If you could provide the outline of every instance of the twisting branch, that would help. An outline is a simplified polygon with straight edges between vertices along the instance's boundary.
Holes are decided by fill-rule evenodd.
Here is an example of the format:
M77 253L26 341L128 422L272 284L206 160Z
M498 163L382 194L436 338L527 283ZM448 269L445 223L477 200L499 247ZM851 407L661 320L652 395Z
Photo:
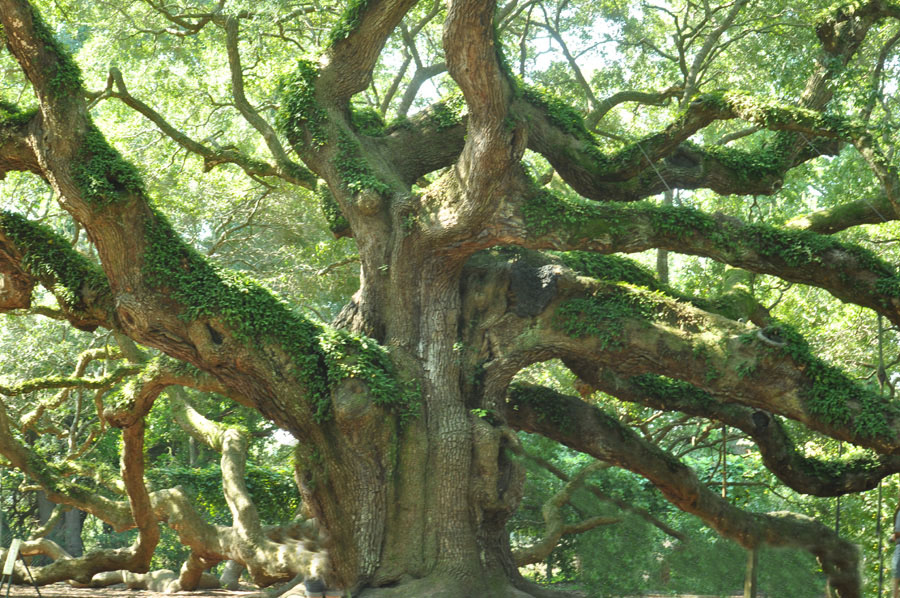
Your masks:
M326 55L327 64L323 67L319 83L324 95L339 105L346 103L352 95L366 89L370 82L375 64L388 37L416 0L371 0L364 3L348 3L337 24L330 34L330 47Z
M316 177L304 167L290 160L275 131L259 114L251 105L245 95L242 69L239 48L239 42L238 19L232 16L225 19L226 43L226 49L231 73L232 93L236 106L242 115L261 135L275 160L278 176L287 180L292 179L306 188L314 189L316 184Z
M595 108L585 118L585 125L587 129L593 131L609 111L622 103L633 102L645 105L662 106L672 98L683 95L683 88L679 86L673 86L661 92L643 92L630 90L618 92L598 102Z
M679 379L707 392L717 402L738 404L788 417L831 437L842 439L888 454L900 452L900 417L887 406L887 400L812 354L805 340L795 330L783 325L764 329L765 337L785 343L777 349L757 340L757 326L734 321L690 306L685 300L675 301L627 285L589 280L551 263L517 266L500 261L471 267L466 280L473 290L491 284L510 293L510 303L491 313L492 324L479 333L486 337L467 339L474 345L489 341L493 359L485 366L484 389L489 401L495 401L517 372L535 362L559 357L584 380L592 380L588 373L610 370L625 379L648 373Z
M627 378L620 377L611 371L599 371L573 364L574 369L585 376L594 388L619 399L666 411L676 411L720 422L744 432L756 443L765 466L780 480L795 491L816 496L838 496L849 493L861 492L875 488L880 480L900 471L900 455L886 455L858 458L851 461L829 460L806 456L797 448L778 418L768 412L739 405L718 402L712 396L689 384L650 375Z
M569 524L565 523L565 515L562 509L571 499L574 492L584 487L587 477L599 470L609 466L605 463L597 461L579 470L577 474L567 481L561 489L542 506L542 514L545 524L544 536L539 540L530 546L513 550L513 557L518 567L544 561L555 548L563 536L579 534L603 525L609 525L622 522L622 518L614 517L594 516L575 523Z
M196 141L174 127L161 115L143 102L133 97L127 90L121 71L114 67L109 70L108 91L102 94L119 100L151 121L168 137L185 149L203 158L205 170L210 170L218 165L231 163L236 165L251 177L279 177L288 182L308 188L315 188L315 177L304 168L287 159L282 148L281 153L286 162L279 162L277 166L273 166L263 161L251 158L233 149L215 149ZM280 144L276 139L275 143L280 149ZM277 158L278 154L273 153Z
M498 231L498 238L530 248L568 251L582 249L607 254L660 248L681 253L709 257L734 267L777 276L785 280L823 288L842 300L871 308L896 323L900 323L900 302L897 298L900 276L894 267L863 248L806 230L782 229L756 224L746 224L737 219L706 215L692 208L678 207L662 207L640 204L593 204L570 202L531 189L532 198L523 204L519 215L504 214L506 227ZM524 223L523 229L513 223Z
M751 549L762 544L795 547L809 551L817 557L830 581L843 598L860 598L861 582L858 569L859 553L855 546L841 538L831 529L811 518L791 513L756 514L744 511L732 505L700 481L692 470L656 446L644 440L610 416L574 397L564 396L544 388L523 385L512 388L508 396L505 413L509 423L513 428L546 436L577 450L642 475L657 487L670 502L685 511L696 515L722 534Z

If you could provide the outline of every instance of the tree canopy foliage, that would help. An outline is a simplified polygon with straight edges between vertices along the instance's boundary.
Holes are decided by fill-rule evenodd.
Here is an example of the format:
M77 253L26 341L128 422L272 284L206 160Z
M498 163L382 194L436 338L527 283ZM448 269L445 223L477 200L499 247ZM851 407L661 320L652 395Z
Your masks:
M209 568L227 560L261 586L316 576L357 596L551 596L554 591L536 584L535 563L603 592L635 592L641 582L687 591L684 564L718 543L697 521L753 554L789 547L799 569L819 567L836 597L857 598L873 577L883 479L900 471L900 403L894 398L900 319L898 132L900 7L895 0L844 2L569 0L350 0L344 3L298 0L74 1L0 0L3 50L0 62L0 464L9 493L0 496L6 527L31 536L25 551L51 559L35 572L39 582L154 584L167 590L198 588ZM588 555L621 554L629 546L615 530L656 538L659 566L605 572L581 565ZM857 521L855 532L833 524L838 497L847 496L843 513ZM68 537L45 537L64 515ZM293 436L292 449L276 441L278 428ZM29 529L32 509L43 526Z

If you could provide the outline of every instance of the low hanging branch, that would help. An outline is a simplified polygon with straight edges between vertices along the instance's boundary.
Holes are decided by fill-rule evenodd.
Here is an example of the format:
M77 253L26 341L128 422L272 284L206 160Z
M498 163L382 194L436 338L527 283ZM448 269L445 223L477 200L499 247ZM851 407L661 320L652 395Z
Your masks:
M808 551L817 557L833 588L837 590L841 598L860 598L859 553L854 545L839 537L833 530L811 518L791 513L754 514L739 509L705 486L690 468L656 446L641 438L609 415L575 397L566 396L542 387L520 385L512 388L506 403L505 415L514 429L540 434L586 454L637 473L652 482L669 501L682 510L696 515L722 534L750 549L762 544L800 548Z
M619 523L623 520L618 517L594 516L575 523L566 523L563 508L571 499L575 491L584 487L586 480L591 474L609 466L598 461L583 468L574 476L552 497L542 507L542 514L545 524L544 537L530 546L513 550L513 559L518 567L544 561L556 547L563 536L579 534L596 528L600 526Z

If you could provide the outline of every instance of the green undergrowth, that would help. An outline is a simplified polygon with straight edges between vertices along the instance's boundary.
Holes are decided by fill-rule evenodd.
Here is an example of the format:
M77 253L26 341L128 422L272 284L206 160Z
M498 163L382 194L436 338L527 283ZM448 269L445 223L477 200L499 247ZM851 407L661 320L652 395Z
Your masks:
M888 297L900 297L900 279L895 268L879 258L870 250L840 241L832 236L809 231L781 228L758 223L746 224L736 220L711 216L690 207L658 206L647 203L595 203L584 200L560 198L544 190L537 190L525 203L522 210L527 230L536 237L551 233L562 234L575 241L586 239L608 239L613 247L619 239L625 240L639 233L645 235L648 228L657 238L672 238L676 243L691 242L678 250L684 253L704 254L710 249L726 254L739 254L748 250L789 268L800 268L830 266L834 259L833 252L840 252L856 260L858 269L866 270L875 275L874 290ZM845 283L851 282L846 272L836 274ZM833 266L845 271L847 267L844 263Z
M144 270L149 282L167 290L182 307L180 317L185 320L208 319L221 321L239 342L261 347L266 343L277 343L292 359L293 374L303 383L317 422L327 421L332 415L330 393L335 383L347 377L359 378L369 386L374 401L390 408L402 418L407 417L414 396L399 380L384 349L368 339L353 337L314 322L292 311L268 290L244 274L220 269L212 265L183 243L162 214L156 214L156 218L147 225L148 248L144 256Z
M281 80L278 86L281 105L276 117L276 127L285 134L293 145L300 145L304 137L304 127L308 130L313 148L319 148L327 143L327 115L316 100L315 82L319 73L316 64L310 60L302 59L297 62L295 71Z
M0 211L0 230L11 239L23 256L21 264L24 270L39 280L47 282L52 281L51 291L64 306L71 309L83 309L82 296L86 293L96 294L109 292L108 282L100 267L73 249L67 240L50 229L30 221L22 215L6 211Z
M124 198L129 194L142 194L144 190L143 179L135 167L121 156L119 152L109 144L105 136L92 124L86 132L72 167L73 177L84 197L89 202L99 206L111 204Z
M832 425L850 427L855 435L864 438L891 437L893 433L886 417L900 414L898 405L881 397L879 393L854 381L838 368L826 363L812 353L806 340L791 326L782 323L767 328L762 332L769 338L784 344L779 347L764 345L758 340L756 331L749 332L741 336L742 342L759 344L763 350L788 357L801 367L808 384L801 392L809 413ZM859 409L856 413L850 408L849 403L856 403Z

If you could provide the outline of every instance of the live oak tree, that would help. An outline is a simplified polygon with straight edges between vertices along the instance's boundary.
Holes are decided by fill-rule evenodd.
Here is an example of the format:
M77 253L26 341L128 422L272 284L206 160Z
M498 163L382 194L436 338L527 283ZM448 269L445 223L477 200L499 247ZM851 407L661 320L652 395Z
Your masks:
M54 29L27 0L0 0L0 15L14 97L0 110L0 173L31 172L42 180L91 246L85 253L17 208L15 197L5 196L0 222L0 309L22 313L39 285L55 296L57 308L33 308L82 330L111 330L119 347L85 354L82 361L122 362L104 376L64 375L0 387L10 404L30 392L60 389L59 403L75 389L94 390L103 425L122 429L121 501L113 501L73 475L116 486L100 473L76 469L77 458L45 464L23 439L30 414L0 407L0 453L55 501L93 513L119 529L138 528L134 545L72 558L38 539L28 549L58 558L39 572L41 581L88 580L101 571L146 571L159 537L158 522L168 523L192 551L176 587L195 588L205 567L227 559L244 565L260 584L289 579L329 562L328 581L364 596L542 596L552 594L521 577L505 526L522 498L524 469L517 430L535 433L647 478L673 503L749 549L763 544L801 548L815 554L839 597L860 596L858 552L826 526L798 514L743 512L702 483L688 466L590 401L596 391L663 411L677 411L737 428L754 440L768 469L796 491L827 497L869 489L900 468L900 412L890 398L814 355L799 331L775 318L748 290L747 277L763 275L820 289L900 326L900 278L894 265L871 250L833 236L866 224L889 222L900 214L900 186L893 154L899 5L887 0L828 6L756 2L647 4L388 0L354 0L338 8L320 4L144 3L78 9L88 29ZM222 269L181 238L165 214L167 191L199 206L208 200L185 179L166 186L146 182L173 149L198 157L206 171L229 167L282 194L316 192L334 235L352 238L359 261L359 289L329 325L300 314L242 273ZM259 413L296 437L295 466L300 493L314 520L265 528L243 482L247 433L206 419L174 390L171 396L183 429L221 455L223 484L234 524L226 529L205 523L176 489L149 491L144 481L144 420L162 391L179 386L217 393ZM716 202L779 203L784 182L837 154L857 164L832 207L768 225L719 213ZM700 298L671 288L620 255L654 249L707 258L736 269L721 296ZM127 68L130 63L180 72L185 83L212 70L192 38L215 44L228 79L201 82L189 95L209 103L171 114L129 87L142 75ZM91 115L115 102L142 116L170 141L156 165L123 159ZM92 34L91 25L114 41L138 35L159 53L133 43L122 65L84 74L69 52ZM849 463L820 461L797 450L785 420L869 450L868 456ZM528 365L559 358L580 379L581 397L513 380ZM616 35L621 43L594 74L580 61L594 38ZM678 193L706 199L707 210L653 200ZM544 69L535 51L548 43L560 59ZM557 542L560 521L550 514L547 545Z

